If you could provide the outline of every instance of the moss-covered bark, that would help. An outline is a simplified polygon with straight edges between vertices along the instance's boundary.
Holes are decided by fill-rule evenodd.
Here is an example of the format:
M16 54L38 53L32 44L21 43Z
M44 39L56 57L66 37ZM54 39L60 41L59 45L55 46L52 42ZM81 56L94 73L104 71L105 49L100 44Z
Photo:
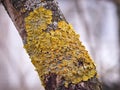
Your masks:
M4 0L3 3L6 9L14 23L18 31L22 38L25 48L29 55L39 75L46 90L101 90L101 86L100 83L97 78L96 68L93 61L91 59L84 47L79 40L79 36L75 32L71 25L65 20L64 16L60 10L58 6L58 5L57 1L53 0Z

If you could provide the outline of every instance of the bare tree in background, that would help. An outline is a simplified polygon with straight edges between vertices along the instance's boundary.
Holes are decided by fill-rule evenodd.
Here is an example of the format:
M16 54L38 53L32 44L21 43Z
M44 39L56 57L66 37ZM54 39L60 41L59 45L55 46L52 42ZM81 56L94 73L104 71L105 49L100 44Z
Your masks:
M24 45L26 42L26 40L27 34L25 30L26 28L25 29L25 24L24 20L28 15L30 12L39 7L40 3L44 8L49 9L53 12L54 12L52 17L54 22L55 19L57 23L59 20L63 20L63 21L67 22L64 17L58 6L56 1L54 0L41 0L41 2L38 0L30 0L32 1L28 0L4 0L2 1L6 9L14 23L18 31L22 38ZM86 81L82 81L82 82L75 84L77 85L72 84L72 83L67 86L69 87L65 87L63 84L64 81L62 76L62 79L60 76L53 73L50 74L45 76L45 77L44 81L46 85L45 84L45 89L48 90L101 90L101 86L100 83L96 77L94 77ZM56 28L56 24L52 24L54 25L48 27L48 29L54 29ZM27 8L27 10L24 10L24 6L28 7ZM80 66L82 63L81 61ZM25 3L28 2L27 4Z
M118 29L119 37L119 55L120 53L120 0L113 0L115 3L117 7L118 16L119 20L119 31ZM120 55L119 57L119 81L120 79Z

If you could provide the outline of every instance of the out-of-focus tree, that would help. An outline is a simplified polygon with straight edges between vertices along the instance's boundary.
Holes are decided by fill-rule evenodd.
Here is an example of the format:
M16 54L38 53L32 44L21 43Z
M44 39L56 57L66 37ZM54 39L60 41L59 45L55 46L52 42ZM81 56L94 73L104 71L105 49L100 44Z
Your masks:
M119 55L120 53L120 0L114 0L115 3L117 7L118 16L119 24L119 32L118 30L119 36ZM119 57L119 81L120 79L120 55Z

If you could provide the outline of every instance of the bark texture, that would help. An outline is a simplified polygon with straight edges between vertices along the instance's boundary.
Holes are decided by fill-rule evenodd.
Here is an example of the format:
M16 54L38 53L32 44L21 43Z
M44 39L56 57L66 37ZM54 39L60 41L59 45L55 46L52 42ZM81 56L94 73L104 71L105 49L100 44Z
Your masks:
M26 40L27 36L25 28L25 19L31 11L32 11L36 8L40 6L42 6L47 9L51 10L53 14L52 17L53 17L52 22L58 22L62 20L66 21L64 16L60 10L58 5L57 1L53 0L40 0L42 1L38 0L5 0L1 2L4 4L4 5L8 13L15 25L22 39L24 44L26 44ZM83 81L77 84L72 84L72 83L67 86L69 87L65 87L63 83L64 82L64 78L58 75L52 73L50 74L45 76L44 83L45 81L45 90L102 90L101 87L101 85L98 79L95 77L92 78L87 81ZM55 28L57 28L55 23L50 24L47 28L46 31L55 30L57 29Z

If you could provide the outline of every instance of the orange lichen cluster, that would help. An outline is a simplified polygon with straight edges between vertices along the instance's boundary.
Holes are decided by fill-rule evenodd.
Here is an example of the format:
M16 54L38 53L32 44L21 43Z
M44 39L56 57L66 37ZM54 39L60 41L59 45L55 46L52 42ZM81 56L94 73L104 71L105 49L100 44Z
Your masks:
M81 82L82 81L86 81L96 75L96 69L94 63L91 59L84 47L79 40L79 35L75 33L75 32L71 25L67 23L64 21L59 21L57 25L57 29L55 30L51 30L47 32L44 30L46 30L48 25L52 23L52 11L46 9L42 7L39 8L30 13L28 17L27 16L25 20L25 24L27 35L27 42L25 46L25 48L30 56L31 59L43 82L44 84L44 77L45 75L49 75L51 73L62 76L65 80L64 84L65 84L66 88L70 82L71 83L76 84Z

